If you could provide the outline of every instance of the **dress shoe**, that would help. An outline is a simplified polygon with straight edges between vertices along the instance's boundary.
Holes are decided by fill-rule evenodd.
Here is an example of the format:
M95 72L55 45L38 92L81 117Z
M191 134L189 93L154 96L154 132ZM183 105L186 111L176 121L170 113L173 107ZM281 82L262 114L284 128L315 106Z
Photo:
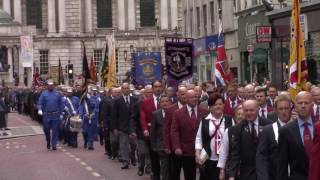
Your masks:
M89 148L88 146L88 150L94 150L94 147L90 146Z
M50 143L47 144L47 149L48 149L52 148L50 147Z
M129 167L129 165L128 164L124 164L121 168L122 169L128 169Z
M111 160L115 160L115 157L113 156L112 155Z
M136 166L136 161L131 161L131 165L134 166Z
M85 142L84 146L85 150L87 148L87 144Z
M9 128L5 128L5 130L12 130Z
M137 174L139 175L137 176L143 176L144 173L142 173L144 172L139 170Z
M54 151L58 149L56 147L52 147L52 151L53 149Z

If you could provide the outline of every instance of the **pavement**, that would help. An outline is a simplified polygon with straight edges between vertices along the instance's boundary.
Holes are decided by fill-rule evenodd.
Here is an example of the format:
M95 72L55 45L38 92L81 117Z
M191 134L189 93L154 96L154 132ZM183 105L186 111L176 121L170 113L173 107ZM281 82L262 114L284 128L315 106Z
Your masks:
M59 145L57 151L47 150L46 145L45 138L43 134L42 128L37 122L33 121L28 117L14 113L10 113L8 119L8 127L11 129L6 132L10 135L4 136L0 136L0 180L77 180L148 180L151 178L147 175L141 176L137 176L137 167L132 166L126 170L121 170L121 164L116 160L109 160L104 153L104 147L97 142L95 142L95 151L89 151L83 148L83 143L82 136L78 135L79 147L75 149L64 145Z

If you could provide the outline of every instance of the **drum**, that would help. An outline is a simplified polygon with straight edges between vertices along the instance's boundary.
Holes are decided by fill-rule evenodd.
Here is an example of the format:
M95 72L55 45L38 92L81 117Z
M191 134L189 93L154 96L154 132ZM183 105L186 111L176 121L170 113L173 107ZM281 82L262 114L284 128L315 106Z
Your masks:
M70 130L73 132L81 132L82 128L82 124L83 124L82 120L79 115L73 115L75 116L71 116L70 119Z

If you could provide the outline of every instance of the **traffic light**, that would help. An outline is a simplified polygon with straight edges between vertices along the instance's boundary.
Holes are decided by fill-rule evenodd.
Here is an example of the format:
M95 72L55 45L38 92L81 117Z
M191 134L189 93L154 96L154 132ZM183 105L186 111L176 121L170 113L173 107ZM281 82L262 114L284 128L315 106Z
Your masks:
M73 64L68 64L68 79L73 79Z

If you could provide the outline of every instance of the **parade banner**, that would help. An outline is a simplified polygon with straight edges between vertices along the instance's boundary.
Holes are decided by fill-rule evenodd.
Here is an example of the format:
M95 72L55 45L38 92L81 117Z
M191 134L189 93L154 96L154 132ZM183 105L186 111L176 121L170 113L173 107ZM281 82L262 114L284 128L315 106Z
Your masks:
M161 52L138 52L132 54L134 68L134 80L133 82L137 85L143 85L152 84L153 81L157 80L161 80L162 76Z
M49 75L50 79L51 79L57 84L58 84L58 80L59 70L59 66L50 66L49 71Z
M21 54L22 66L25 67L33 67L33 41L32 36L22 36L20 37L21 45Z
M191 39L166 38L165 44L166 62L166 69L168 76L169 76L175 80L180 81L181 81L188 78L192 76L193 73L192 68L193 70L193 62L192 58L193 48L193 40Z

